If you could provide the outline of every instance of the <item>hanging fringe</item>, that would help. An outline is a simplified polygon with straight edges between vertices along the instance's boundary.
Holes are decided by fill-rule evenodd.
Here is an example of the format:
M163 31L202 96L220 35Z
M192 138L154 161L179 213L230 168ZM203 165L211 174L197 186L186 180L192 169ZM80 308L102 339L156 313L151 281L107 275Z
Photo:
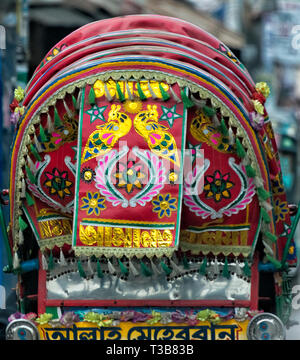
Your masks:
M263 221L268 224L272 221L271 220L269 216L269 215L265 209L261 207L260 211L261 209L261 212Z
M77 265L78 271L80 275L80 277L85 278L86 278L86 274L84 270L80 259L77 260Z
M42 263L42 269L46 271L47 269L48 271L48 263L46 258L43 252L42 254L42 261L41 259Z
M230 274L228 266L228 260L226 256L225 259L224 264L222 272L222 276L228 279L230 278Z
M180 103L182 102L181 100L177 95L173 89L171 85L170 88L169 87L172 96L176 103Z
M72 118L73 114L69 107L68 106L65 100L66 99L63 99L63 103L67 114L69 118Z
M55 131L53 122L52 121L50 114L48 112L47 117L47 128L50 134Z
M107 85L104 81L104 87L105 95L106 99L110 102L114 99L113 98L110 93L108 89Z
M206 100L200 99L196 99L192 93L191 96L190 94L191 99L196 106L201 109L205 106L206 102Z
M172 272L174 272L174 273L179 275L180 273L181 275L183 271L180 268L172 259L168 260L170 261L171 269L172 267Z
M227 136L229 135L229 132L226 125L224 118L222 118L221 121L220 125L219 130L220 131L222 135Z
M23 232L20 228L19 230L19 235L18 244L21 245L24 243L24 237Z
M63 124L56 108L55 106L54 109L54 124L55 128L59 128L59 127L63 126Z
M234 145L235 141L234 135L233 131L231 127L229 127L228 131L229 143L230 145Z
M140 263L141 267L141 271L143 275L147 277L152 276L152 272L150 268L141 260Z
M37 138L35 133L34 132L33 141L35 146L38 152L43 152L43 149L40 143Z
M52 270L54 267L54 262L52 250L51 249L50 254L48 261L48 270Z
M130 258L129 261L129 269L133 276L135 276L135 277L139 275L139 272L138 271L133 264Z
M122 260L118 259L119 266L122 274L127 275L128 275L129 270L128 269L121 261Z
M20 266L20 261L18 256L17 251L14 252L13 261L13 267L14 269L18 269Z
M212 119L212 122L214 126L216 129L220 127L220 125L221 125L217 115L213 115L211 119Z
M99 278L103 278L104 276L103 272L102 271L99 259L97 259L97 275Z
M108 269L110 273L110 274L115 275L117 274L117 272L110 260L108 259L107 261Z
M30 206L31 206L35 204L34 200L33 199L27 191L25 193L26 201L29 207Z
M183 102L185 107L188 108L192 107L193 105L194 107L194 102L190 99L186 93L186 90L187 89L188 92L188 89L186 88L181 90L180 95L181 93L182 102Z
M157 95L155 93L152 88L149 80L148 79L147 86L148 84L148 89L151 95L152 99L157 99Z
M87 267L90 274L91 275L95 274L94 273L94 269L93 269L91 257L88 257Z
M73 108L76 110L78 108L77 103L77 101L74 95L72 95L72 100Z
M160 84L162 83L159 83L159 87L162 97L163 100L165 101L169 100L170 96L167 91L165 91L162 85Z
M26 164L25 167L26 174L32 184L36 184L36 178L33 174L29 167Z
M236 146L236 152L238 157L243 158L246 156L246 152L243 147L239 139L237 137L235 142Z
M205 276L206 275L207 261L206 255L203 259L203 260L200 266L199 271L200 274Z
M203 108L203 112L206 116L212 118L215 114L216 116L216 110L213 108L206 105L204 105ZM223 117L222 119L224 120Z
M242 271L239 263L237 259L236 258L235 265L235 272L237 276L241 276L242 275Z
M21 199L25 198L26 194L26 185L25 180L26 179L22 178L21 183L21 187L20 198L23 198Z
M266 257L270 263L271 262L274 265L276 269L280 269L282 265L281 262L276 259L272 256L268 254L266 254Z
M18 219L19 227L22 231L23 231L27 229L28 225L23 219L20 215Z
M161 273L157 267L152 259L150 259L150 262L152 270L154 275L157 276L161 274Z
M245 167L246 173L248 177L253 178L256 176L256 172L254 168L250 165L246 165Z
M62 248L60 248L60 257L59 262L60 266L66 266L68 265L64 256Z
M268 212L268 211L272 211L273 207L272 206L269 202L265 201L262 201L261 204L262 207Z
M244 263L243 272L245 276L250 277L251 275L251 269L249 265L247 260L245 260Z
M96 104L96 97L95 92L93 88L93 86L92 86L89 92L88 99L89 104L92 106Z
M184 269L188 270L190 267L188 260L185 254L184 255L182 260Z
M126 89L128 96L128 97L131 101L134 100L133 94L131 93L130 88L127 81L125 83Z
M140 85L137 81L136 85L138 93L140 100L144 101L148 99L147 98L143 91L142 90Z
M30 144L30 150L33 155L37 161L42 161L41 157L33 144Z
M39 128L39 132L40 140L43 144L44 143L48 141L48 139L46 135L45 131L41 124L40 124Z
M256 188L263 187L264 185L263 180L257 176L253 179L254 185L255 183Z
M277 241L277 237L276 235L271 233L272 232L267 231L263 233L265 234L264 235L273 243L276 243Z
M258 188L257 187L257 192L260 199L264 200L264 201L270 198L270 193L267 191L262 187Z
M116 82L116 88L118 96L118 98L120 102L124 102L125 101L125 97L118 82Z
M166 275L168 276L172 273L172 269L167 266L164 261L161 261L160 264Z
M219 268L218 261L217 257L215 257L213 265L214 274L217 275L219 275Z

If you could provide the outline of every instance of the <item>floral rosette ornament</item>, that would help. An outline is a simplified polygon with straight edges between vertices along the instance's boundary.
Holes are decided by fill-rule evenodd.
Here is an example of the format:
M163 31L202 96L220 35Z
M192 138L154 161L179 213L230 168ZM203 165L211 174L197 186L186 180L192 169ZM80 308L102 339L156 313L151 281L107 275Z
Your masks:
M14 99L10 105L11 115L10 120L13 125L15 125L19 122L20 118L24 115L25 109L25 107L20 104L23 101L24 97L24 91L19 85L14 91Z
M266 101L266 100L270 94L270 89L268 85L264 82L258 82L255 87L256 91L252 96L252 101L255 111L250 112L250 121L254 129L259 130L263 127L264 123L264 117L266 114L265 106L264 105Z

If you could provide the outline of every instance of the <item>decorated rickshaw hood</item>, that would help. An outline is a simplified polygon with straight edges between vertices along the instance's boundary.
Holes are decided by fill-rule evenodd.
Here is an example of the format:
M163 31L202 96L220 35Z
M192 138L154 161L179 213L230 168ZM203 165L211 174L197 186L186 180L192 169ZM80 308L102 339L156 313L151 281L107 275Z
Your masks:
M16 259L23 240L23 231L30 225L42 251L55 248L72 247L76 255L116 257L172 256L175 250L189 251L195 254L251 258L260 234L269 260L278 265L282 258L290 224L277 149L271 124L265 108L265 102L269 94L269 87L264 83L255 84L245 68L226 46L196 26L177 19L153 15L137 15L99 21L80 28L59 42L45 57L33 75L23 95L20 89L12 106L16 123L16 135L12 150L10 188L11 212L11 231ZM183 165L188 162L190 166L186 173Z

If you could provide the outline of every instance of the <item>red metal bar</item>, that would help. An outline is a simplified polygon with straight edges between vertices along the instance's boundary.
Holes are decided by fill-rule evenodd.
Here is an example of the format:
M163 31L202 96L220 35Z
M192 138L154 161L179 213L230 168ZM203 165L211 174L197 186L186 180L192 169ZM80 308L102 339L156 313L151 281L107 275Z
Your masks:
M38 285L38 314L42 314L45 313L46 309L46 299L47 295L46 284L46 272L42 267L42 255L40 251L39 252L39 266Z
M251 299L250 310L258 310L259 298L259 273L258 268L259 258L257 253L254 254L253 262L251 270Z

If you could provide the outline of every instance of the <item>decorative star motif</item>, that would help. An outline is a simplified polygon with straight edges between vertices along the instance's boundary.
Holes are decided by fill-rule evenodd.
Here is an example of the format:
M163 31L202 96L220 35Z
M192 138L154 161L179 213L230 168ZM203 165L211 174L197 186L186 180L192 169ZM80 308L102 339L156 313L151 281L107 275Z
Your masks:
M86 112L89 116L90 114L90 123L92 123L97 119L105 122L105 119L103 114L107 107L108 106L104 106L100 107L95 104L92 108L84 112Z
M175 119L182 117L182 115L176 113L176 105L172 106L174 107L168 108L164 106L161 106L163 113L159 120L161 121L166 120L164 121L168 121L170 127L172 127L174 123Z

